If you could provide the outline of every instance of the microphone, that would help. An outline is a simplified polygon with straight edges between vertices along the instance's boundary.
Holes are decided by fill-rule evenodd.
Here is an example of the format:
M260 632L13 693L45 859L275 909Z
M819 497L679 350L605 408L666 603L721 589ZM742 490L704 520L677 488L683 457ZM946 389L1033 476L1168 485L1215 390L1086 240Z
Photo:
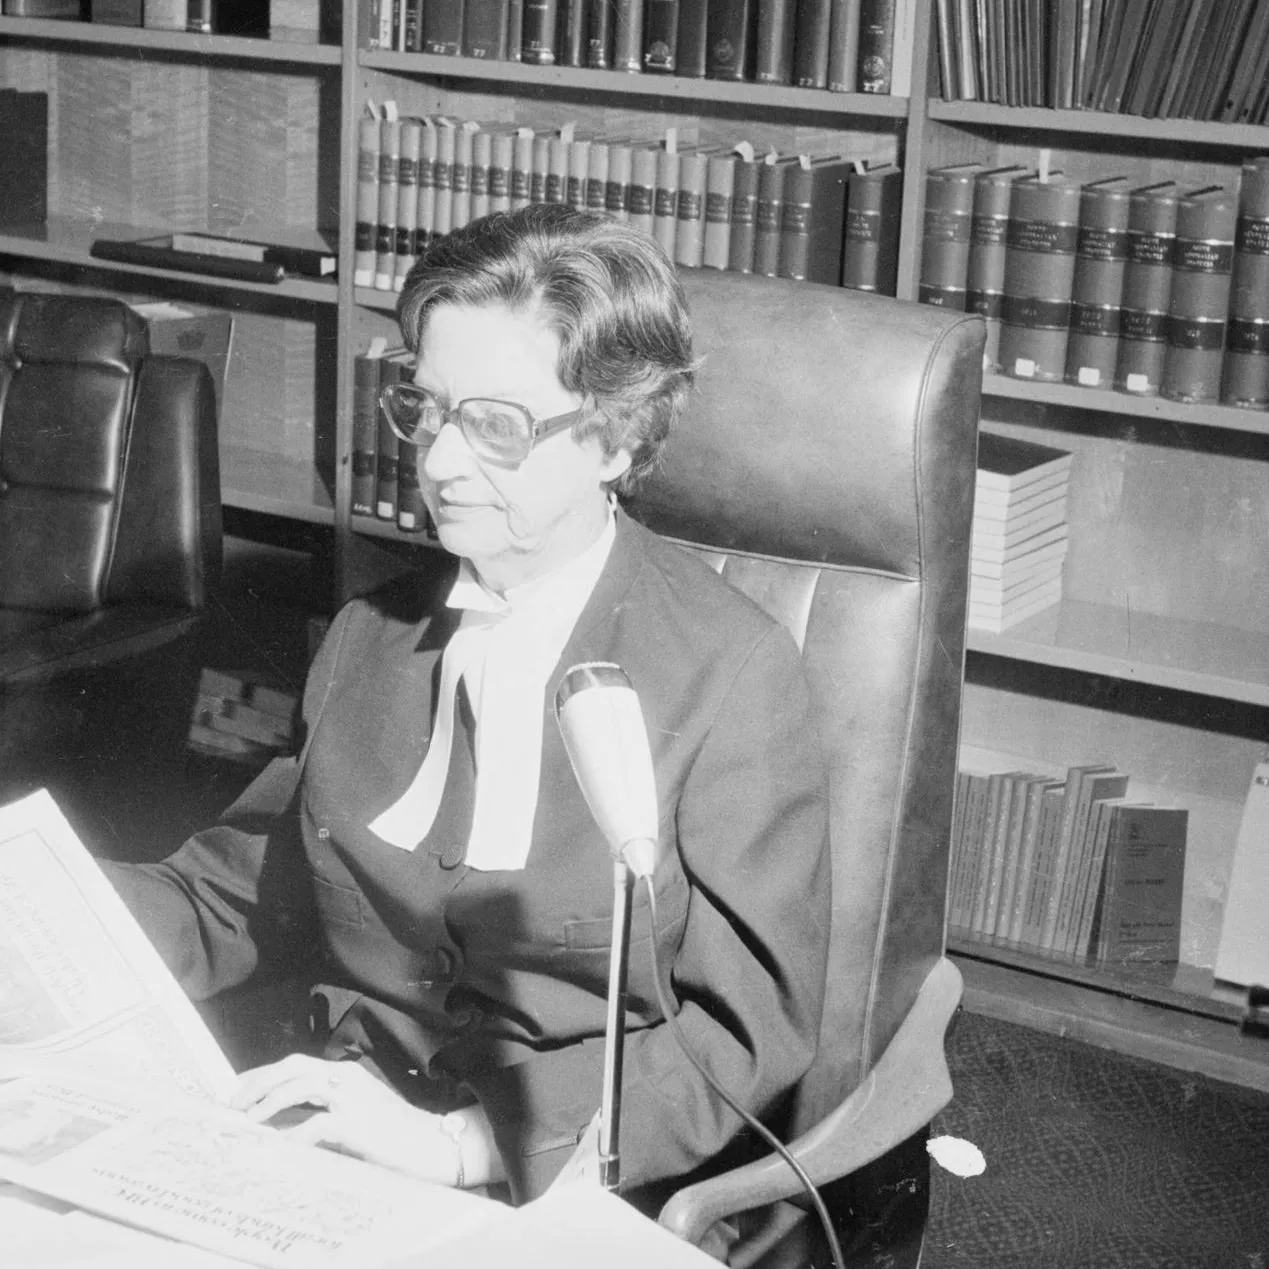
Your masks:
M659 859L658 808L650 747L638 697L622 667L610 662L591 662L574 665L565 675L555 696L555 713L568 756L584 798L607 841L614 859L623 860L637 878L650 878Z

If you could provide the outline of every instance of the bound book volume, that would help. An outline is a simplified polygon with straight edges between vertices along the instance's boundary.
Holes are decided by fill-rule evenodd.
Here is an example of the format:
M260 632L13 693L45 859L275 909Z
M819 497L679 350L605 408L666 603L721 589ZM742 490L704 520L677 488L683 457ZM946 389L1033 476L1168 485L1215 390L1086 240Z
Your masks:
M1186 808L1159 805L1132 795L1130 777L1111 763L1080 763L1061 771L1032 769L1023 761L965 746L957 778L949 886L949 923L953 937L1026 951L1069 964L1174 963L1179 958L1188 815Z
M724 269L895 294L902 173L893 160L894 140L861 138L858 150L757 154L748 140L717 144L681 144L673 127L663 137L581 132L572 122L539 131L525 124L491 124L442 116L401 117L391 101L370 107L358 124L354 285L400 291L410 267L431 241L483 213L544 201L602 210L653 236L681 267Z

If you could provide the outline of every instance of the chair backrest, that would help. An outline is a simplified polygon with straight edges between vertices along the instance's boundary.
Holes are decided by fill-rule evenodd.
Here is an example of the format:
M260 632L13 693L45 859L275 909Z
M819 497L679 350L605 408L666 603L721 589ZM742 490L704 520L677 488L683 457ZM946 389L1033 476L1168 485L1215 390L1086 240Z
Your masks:
M831 1111L865 1074L905 1017L926 974L944 950L946 881L959 726L967 584L984 329L979 318L837 288L690 270L685 279L702 366L692 408L670 441L662 468L641 487L629 510L648 526L701 552L726 578L789 626L802 649L829 759L834 896L827 1000L818 1060L800 1089L791 1131L802 1132Z
M144 321L124 303L111 298L0 292L0 608L84 613L124 602L197 609L220 563L221 523L214 387L206 367L191 359L150 356Z

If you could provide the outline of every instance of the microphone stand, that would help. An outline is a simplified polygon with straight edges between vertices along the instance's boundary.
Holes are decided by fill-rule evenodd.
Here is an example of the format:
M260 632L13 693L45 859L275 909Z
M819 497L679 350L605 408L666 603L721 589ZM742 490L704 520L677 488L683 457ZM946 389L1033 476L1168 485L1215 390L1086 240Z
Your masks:
M614 900L610 957L605 1049L599 1131L598 1156L600 1184L608 1191L617 1192L620 1181L620 1151L619 1140L624 1043L633 884L633 873L623 858L615 858L613 866Z

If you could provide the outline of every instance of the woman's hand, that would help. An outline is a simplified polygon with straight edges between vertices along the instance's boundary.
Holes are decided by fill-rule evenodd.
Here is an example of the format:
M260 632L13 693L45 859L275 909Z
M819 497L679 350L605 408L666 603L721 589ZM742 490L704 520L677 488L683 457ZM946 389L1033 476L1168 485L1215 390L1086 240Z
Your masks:
M488 1121L480 1107L471 1107L452 1116L437 1115L413 1106L355 1062L332 1062L303 1055L292 1055L276 1063L247 1071L239 1079L231 1104L259 1123L297 1107L315 1107L317 1113L282 1129L292 1141L325 1146L436 1184L474 1186L501 1179L502 1169Z

